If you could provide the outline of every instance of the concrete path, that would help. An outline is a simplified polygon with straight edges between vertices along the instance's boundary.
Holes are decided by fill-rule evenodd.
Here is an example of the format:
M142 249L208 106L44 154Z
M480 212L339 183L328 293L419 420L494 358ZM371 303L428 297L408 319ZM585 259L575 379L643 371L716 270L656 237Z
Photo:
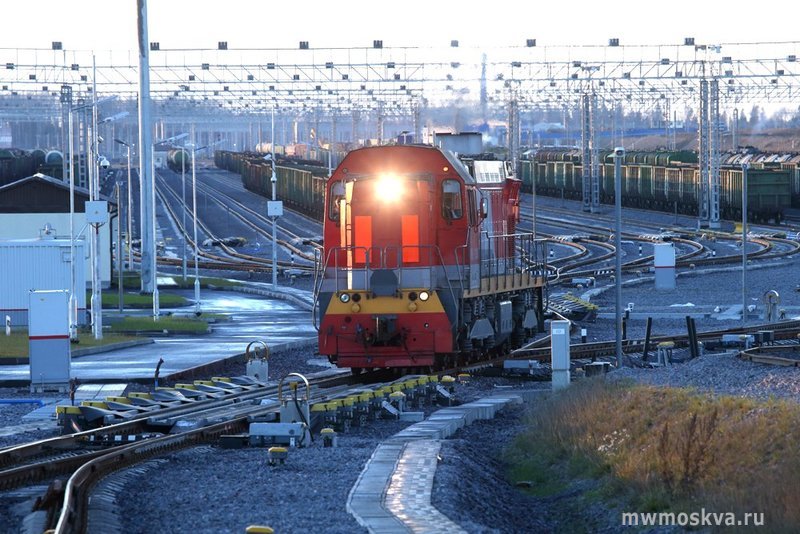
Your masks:
M436 509L431 503L431 496L441 440L453 435L458 429L479 419L492 419L497 411L512 403L517 404L534 399L537 395L548 390L517 390L453 407L445 408L433 413L429 418L406 428L378 446L357 480L348 497L347 509L359 523L373 533L461 533L465 532L459 525Z

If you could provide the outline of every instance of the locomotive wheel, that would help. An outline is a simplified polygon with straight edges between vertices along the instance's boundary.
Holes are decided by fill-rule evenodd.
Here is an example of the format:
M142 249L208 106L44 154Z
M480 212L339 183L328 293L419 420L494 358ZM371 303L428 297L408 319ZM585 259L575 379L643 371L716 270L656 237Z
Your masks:
M351 373L353 376L357 376L361 374L364 370L363 368L357 367L351 367Z

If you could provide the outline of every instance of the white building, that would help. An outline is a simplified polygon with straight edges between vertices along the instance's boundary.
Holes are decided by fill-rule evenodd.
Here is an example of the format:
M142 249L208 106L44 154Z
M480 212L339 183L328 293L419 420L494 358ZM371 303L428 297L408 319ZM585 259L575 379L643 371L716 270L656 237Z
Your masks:
M56 239L70 239L70 218L69 185L63 181L41 174L37 174L0 187L0 240L35 239L41 237L43 229L48 226ZM112 228L117 229L116 204L109 202L111 224L102 225L99 231L100 275L102 287L110 286L112 271L111 253L112 241ZM84 240L85 272L91 274L91 263L89 255L88 233L91 229L86 225L84 204L89 198L89 192L86 188L75 187L75 196L74 231L77 239Z

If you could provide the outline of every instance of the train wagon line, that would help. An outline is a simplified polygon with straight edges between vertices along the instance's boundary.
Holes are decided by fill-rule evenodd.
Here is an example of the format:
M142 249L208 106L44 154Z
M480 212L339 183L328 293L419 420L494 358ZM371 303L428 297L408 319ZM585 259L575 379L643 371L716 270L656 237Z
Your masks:
M800 205L800 155L737 152L722 154L720 172L720 214L723 219L741 220L743 171L741 165L748 163L748 207L749 219L754 222L781 221L787 208ZM696 152L680 151L673 152L659 151L655 152L626 152L622 167L622 204L629 207L659 210L697 216L701 191ZM521 160L519 174L523 181L524 190L531 192L531 183L535 180L537 194L582 200L583 167L580 150L559 148L538 150L530 160ZM614 162L610 151L600 153L600 202L610 204L614 203Z
M283 201L290 208L322 221L324 209L324 195L328 168L312 165L313 161L303 160L297 165L291 159L278 157L276 168L277 179L275 185L277 198ZM217 167L240 175L245 188L268 198L272 197L272 162L263 158L261 153L243 152L215 151L214 161Z

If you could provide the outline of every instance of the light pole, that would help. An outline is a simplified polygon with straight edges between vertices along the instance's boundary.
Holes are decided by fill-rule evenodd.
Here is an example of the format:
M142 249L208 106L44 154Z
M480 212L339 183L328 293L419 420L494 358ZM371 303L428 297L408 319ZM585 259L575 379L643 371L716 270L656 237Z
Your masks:
M616 251L615 260L615 322L616 342L615 346L617 362L617 368L622 368L622 341L621 336L622 314L621 268L622 263L621 236L621 166L625 153L625 149L621 147L614 148L615 166L615 234L615 247Z
M116 185L117 209L117 233L116 256L118 275L118 312L121 313L124 311L123 278L122 239L121 238L122 220L121 215L121 190L122 182L117 180Z
M747 240L747 197L748 175L749 164L745 163L742 166L742 302L743 306L742 315L742 324L746 324L747 305L746 282L746 262L747 256L746 252Z
M69 171L70 181L69 185L70 191L70 264L71 268L70 281L69 316L70 326L70 337L71 341L77 341L77 300L75 294L76 277L75 272L75 245L74 222L74 212L75 208L74 203L74 183L75 179L74 172L74 161L73 111L71 108L68 113L69 147ZM86 291L84 287L81 291Z
M211 147L214 143L200 147L195 147L194 143L186 143L184 146L190 149L191 153L192 189L193 215L193 230L194 252L194 265L195 277L194 286L195 308L195 314L198 315L202 314L200 295L199 268L199 249L197 233L197 200L196 195L197 191L196 184L196 171L195 152ZM192 139L194 139L194 128L192 125ZM184 264L185 266L186 257L184 252Z
M183 232L182 247L182 278L185 282L187 275L186 239L186 202L185 195L186 197L185 169L186 153L182 151L181 158L181 164L182 170L181 174L182 182L182 228ZM193 159L193 165L194 163L194 152L192 153Z
M149 204L151 209L151 213L147 214L150 218L152 225L150 236L153 246L150 265L151 270L153 293L152 291L153 304L152 308L153 312L153 320L158 322L160 314L160 307L157 274L157 248L156 239L157 235L156 224L156 182L154 150L154 145L150 145L150 174L152 178L152 182L150 192ZM142 265L144 265L144 255L142 255ZM140 184L144 183L140 179Z
M126 244L128 251L128 269L133 270L132 248L131 244L132 238L132 193L131 170L131 145L119 139L114 139L115 142L126 147L127 151L127 172L128 176L127 185L127 235Z
M152 268L153 294L153 315L154 321L159 321L160 309L157 275L157 248L156 239L157 235L156 222L156 183L155 160L154 153L156 144L176 141L188 136L190 134L183 133L175 136L157 141L150 145L150 170L152 178L152 187L150 193L150 198L152 229L151 238L152 236L153 251L151 264ZM185 267L185 251L184 254L184 279L186 270ZM144 268L144 253L142 256L143 270ZM144 233L144 226L142 226L142 233ZM184 240L184 251L185 249L185 238ZM143 185L141 179L139 183ZM185 217L184 219L184 229L185 227Z
M535 175L536 167L536 151L531 156L530 162L531 162L530 170L531 180L532 206L532 231L534 242L536 238L537 223L536 196L536 173Z
M275 148L274 125L274 113L275 109L273 104L271 118L271 172L272 198L273 204L276 200L276 181L277 183L275 160ZM273 236L272 245L272 282L273 290L277 288L277 250L276 227L277 218L273 213L272 220L272 230Z
M272 282L273 290L277 288L277 246L276 229L277 217L273 208L271 216L272 222ZM277 181L274 156L273 158L271 167L272 171L271 176L272 202L272 206L276 206L276 183Z
M194 286L195 308L195 315L201 315L200 289L198 260L199 253L198 249L197 226L197 212L195 156L196 151L206 147L195 148L192 143L191 155L192 154L192 179L193 217L193 227L194 253L194 265L195 277Z
M92 295L91 299L92 317L92 327L93 335L96 340L102 339L102 302L100 268L99 233L99 224L93 224L91 235L92 272ZM92 201L98 200L100 195L99 186L99 162L97 129L98 125L98 114L96 86L96 65L94 55L92 61L93 66L92 77L92 121L90 155L90 197Z

